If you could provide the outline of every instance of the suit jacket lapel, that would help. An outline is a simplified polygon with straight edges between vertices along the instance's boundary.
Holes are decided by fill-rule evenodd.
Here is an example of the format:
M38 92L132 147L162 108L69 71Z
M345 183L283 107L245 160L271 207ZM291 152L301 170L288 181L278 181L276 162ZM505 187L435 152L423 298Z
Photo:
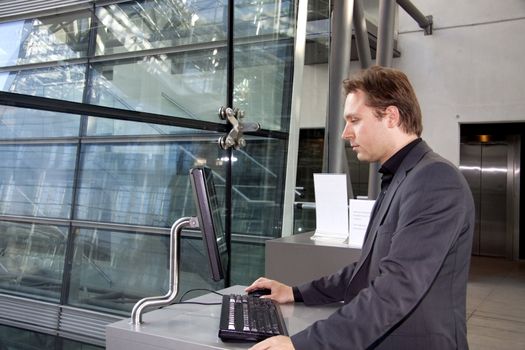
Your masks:
M362 253L359 262L354 271L353 277L355 276L369 256L372 250L373 245L379 227L387 213L394 196L400 185L406 177L408 172L414 167L427 152L431 151L430 147L423 141L422 141L411 150L407 155L396 172L389 186L381 205L373 219L369 224L367 229L366 238L362 249Z

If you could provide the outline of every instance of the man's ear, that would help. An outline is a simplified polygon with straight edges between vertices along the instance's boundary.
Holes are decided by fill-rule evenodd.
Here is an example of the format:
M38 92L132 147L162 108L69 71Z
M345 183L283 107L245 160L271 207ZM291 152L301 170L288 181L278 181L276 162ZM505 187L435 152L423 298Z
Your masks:
M384 114L383 114L386 119L388 127L392 128L400 125L400 117L398 108L396 106L390 105L392 106L388 106L384 111Z

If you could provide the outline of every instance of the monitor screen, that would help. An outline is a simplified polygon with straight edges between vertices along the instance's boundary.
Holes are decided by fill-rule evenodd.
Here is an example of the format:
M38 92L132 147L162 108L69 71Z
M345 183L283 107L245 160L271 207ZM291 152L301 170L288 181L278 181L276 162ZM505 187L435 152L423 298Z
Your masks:
M209 264L213 280L217 281L224 279L228 256L226 240L221 217L221 213L213 179L213 175L211 169L207 167L198 167L190 169L190 178L192 185L194 197L197 208L197 213L199 224L203 237L204 247L209 260Z

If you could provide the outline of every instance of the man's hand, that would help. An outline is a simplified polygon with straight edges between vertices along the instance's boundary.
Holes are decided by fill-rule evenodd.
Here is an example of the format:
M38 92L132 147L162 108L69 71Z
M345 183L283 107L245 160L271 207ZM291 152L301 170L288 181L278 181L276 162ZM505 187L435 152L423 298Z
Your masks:
M263 341L256 344L248 350L263 350L267 349L280 350L293 350L295 349L292 343L290 338L285 336L280 335L278 336L270 337Z
M262 277L255 281L249 286L244 291L248 293L254 291L258 289L270 289L272 293L261 297L263 298L269 298L274 300L280 303L288 303L294 301L293 292L291 287L279 282Z

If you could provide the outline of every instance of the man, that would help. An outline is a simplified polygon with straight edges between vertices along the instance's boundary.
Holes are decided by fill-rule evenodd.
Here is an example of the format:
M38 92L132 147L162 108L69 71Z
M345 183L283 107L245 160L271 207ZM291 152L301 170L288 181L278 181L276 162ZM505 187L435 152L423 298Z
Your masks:
M349 141L359 160L381 163L382 189L372 213L359 261L343 268L336 273L293 288L273 280L260 278L247 288L247 292L262 288L272 289L269 297L281 303L303 301L307 305L311 305L344 301L343 305L327 319L319 321L291 337L277 336L256 344L252 349L423 349L428 350L467 349L466 328L466 290L474 224L474 204L468 185L456 167L432 151L420 137L422 130L421 111L413 89L405 74L397 70L375 66L362 72L357 77L343 82L347 96L344 108L345 128L341 137Z

